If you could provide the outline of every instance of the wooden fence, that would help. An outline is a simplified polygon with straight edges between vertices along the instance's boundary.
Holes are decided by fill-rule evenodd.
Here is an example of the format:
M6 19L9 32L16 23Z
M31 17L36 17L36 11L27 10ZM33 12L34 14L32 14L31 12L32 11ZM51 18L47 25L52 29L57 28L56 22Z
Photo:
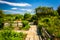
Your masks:
M52 40L52 36L50 35L49 34L45 29L43 26L41 30L42 34L42 39L45 40Z

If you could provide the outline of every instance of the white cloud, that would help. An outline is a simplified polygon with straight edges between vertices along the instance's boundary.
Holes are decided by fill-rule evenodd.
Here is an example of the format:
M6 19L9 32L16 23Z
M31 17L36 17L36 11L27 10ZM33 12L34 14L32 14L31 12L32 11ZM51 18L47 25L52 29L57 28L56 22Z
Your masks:
M16 14L19 13L23 13L19 11L16 11L8 10L4 10L3 11L11 14L11 13Z
M30 9L31 10L21 12L21 11L9 10L3 10L4 12L10 14L8 13L12 14L10 13L15 14L23 14L27 12L32 13L30 14L34 14L34 10ZM24 10L26 9L21 9Z
M2 10L5 12L9 12L11 10Z
M32 12L34 10L30 9L19 9L21 10L29 12Z
M7 12L9 10L4 10L2 11Z
M9 4L7 5L16 6L33 6L31 4L27 3L15 3L4 1L0 0L0 3Z
M17 8L10 8L13 10L17 10Z
M31 12L32 12L32 9L30 9L26 11Z
M19 9L25 12L28 12L32 14L35 14L35 10L33 9Z

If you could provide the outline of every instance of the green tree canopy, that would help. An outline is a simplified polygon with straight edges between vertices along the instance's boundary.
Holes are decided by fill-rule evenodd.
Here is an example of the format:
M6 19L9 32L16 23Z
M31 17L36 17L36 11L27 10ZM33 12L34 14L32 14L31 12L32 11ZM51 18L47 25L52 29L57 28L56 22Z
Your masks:
M29 21L30 19L31 21L31 17L32 17L30 13L25 13L24 15L24 19Z
M60 16L60 5L57 10L57 11L59 14Z
M33 15L32 16L31 21L33 21L37 20L37 15L35 14Z
M3 19L4 15L2 10L0 10L0 29L3 28L4 23L3 22L4 20Z
M39 7L35 9L36 13L36 14L38 17L42 15L44 16L45 15L54 15L53 12L54 11L52 7Z
M18 14L15 16L15 20L18 19L19 20L23 20L24 17L22 16L24 15Z
M2 10L0 10L0 18L3 18L4 15Z

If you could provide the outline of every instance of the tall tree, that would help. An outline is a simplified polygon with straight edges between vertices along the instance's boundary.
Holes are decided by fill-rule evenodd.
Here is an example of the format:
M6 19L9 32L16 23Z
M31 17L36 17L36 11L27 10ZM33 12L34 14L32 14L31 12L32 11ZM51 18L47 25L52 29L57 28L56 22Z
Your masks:
M17 19L17 28L18 26L18 22L19 24L18 20L19 21L23 20L23 15L17 14L15 18L16 21Z
M44 15L42 16L49 15L53 15L53 11L54 11L52 7L39 7L35 9L36 13L36 14L38 17Z
M30 21L32 16L31 15L30 13L25 13L24 15L24 19L28 21Z
M0 29L3 28L4 24L3 22L4 20L3 19L4 15L2 10L0 10Z
M30 19L34 22L36 19L37 21L37 15L35 14L31 16L33 17Z
M22 20L23 20L24 16L23 18L23 15L19 14L17 14L15 18L15 19Z
M4 11L0 10L0 18L3 18L4 16L3 12Z
M57 11L60 16L60 5L57 10Z

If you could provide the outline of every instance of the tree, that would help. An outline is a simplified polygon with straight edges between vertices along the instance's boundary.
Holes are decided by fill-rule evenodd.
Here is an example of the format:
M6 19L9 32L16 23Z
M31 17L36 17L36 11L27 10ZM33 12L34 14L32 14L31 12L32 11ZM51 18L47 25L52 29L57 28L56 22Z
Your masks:
M59 15L57 11L58 10L54 10L54 15L57 16Z
M4 15L2 10L0 10L0 28L3 28L4 25L3 20Z
M16 21L17 19L17 28L18 26L19 21L18 23L19 19L20 21L23 20L23 15L17 14L15 18Z
M19 19L17 20L23 20L24 17L22 16L24 15L18 14L15 16L15 20Z
M36 14L38 17L48 15L54 15L53 12L54 11L52 7L39 7L35 9L36 13Z
M22 20L23 27L24 27L29 24L29 22L25 20L23 22Z
M60 5L57 10L57 11L59 14L60 16Z
M24 20L23 22L22 20L23 28L24 30L28 30L30 27L30 26L28 21Z
M31 20L33 23L36 19L37 21L37 15L35 14L33 15L32 16Z
M4 16L3 12L4 11L0 10L0 18L3 18Z
M9 20L10 27L12 27L13 19L11 18L7 19Z
M30 13L25 13L24 15L24 19L28 21L30 21L32 16L31 15Z

